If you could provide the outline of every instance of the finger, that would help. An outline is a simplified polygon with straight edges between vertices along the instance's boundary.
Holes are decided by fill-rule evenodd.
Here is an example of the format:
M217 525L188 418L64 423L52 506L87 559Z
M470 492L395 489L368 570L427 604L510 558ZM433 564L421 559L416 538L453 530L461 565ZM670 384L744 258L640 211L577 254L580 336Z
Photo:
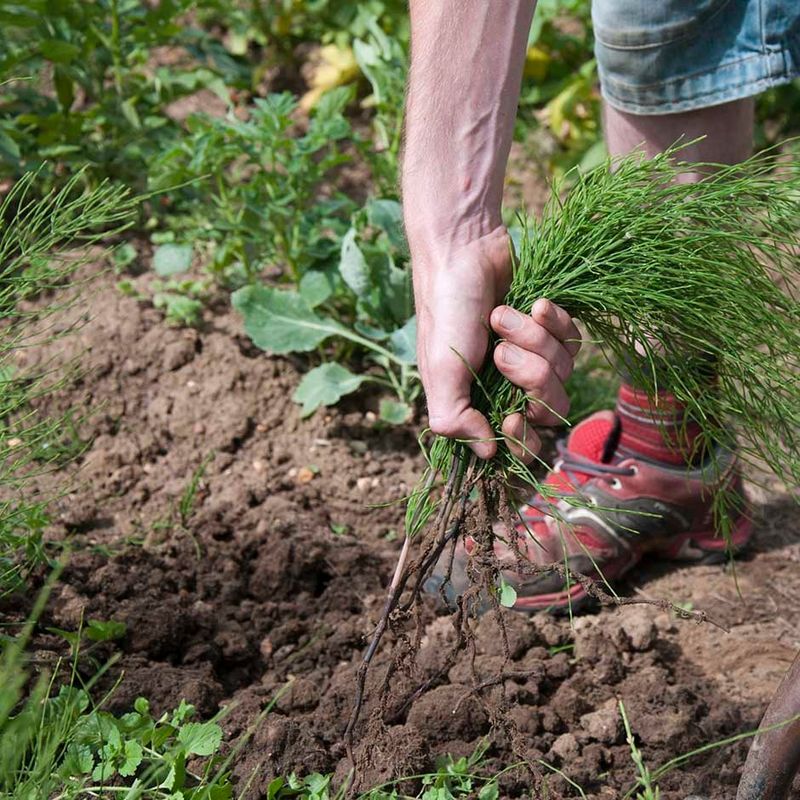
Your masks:
M507 445L511 453L526 463L532 461L541 449L541 440L531 424L520 412L507 416L502 425L502 432L506 440Z
M529 393L529 403L525 414L531 423L540 426L555 426L564 425L570 408L570 399L561 383L553 383L547 390L540 393Z
M497 448L494 433L486 418L479 412L470 406L468 401L454 401L450 398L434 395L428 397L429 425L434 433L450 438L464 440L479 458L488 459L495 455Z
M490 322L493 329L507 340L525 350L536 353L552 364L560 380L565 381L572 372L574 362L572 355L563 344L542 325L538 323L531 317L523 314L508 306L499 306L491 313Z
M507 342L502 342L495 348L494 357L495 364L502 374L517 386L523 389L533 400L529 418L541 425L557 425L563 422L563 418L569 410L569 399L563 386L551 363L537 354L525 350Z
M580 333L569 314L559 306L545 298L540 298L534 303L531 314L534 320L542 325L554 336L564 344L570 355L574 357L580 349L581 343Z

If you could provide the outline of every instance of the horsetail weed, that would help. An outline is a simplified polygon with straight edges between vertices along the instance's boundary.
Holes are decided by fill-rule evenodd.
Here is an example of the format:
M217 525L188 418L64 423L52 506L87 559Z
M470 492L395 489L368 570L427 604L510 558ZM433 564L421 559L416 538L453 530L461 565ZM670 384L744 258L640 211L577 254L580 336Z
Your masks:
M527 314L537 298L546 297L579 319L611 360L624 364L632 379L656 402L661 389L672 393L702 430L686 460L714 459L720 443L731 446L735 437L741 459L770 468L780 479L795 485L800 475L798 440L800 436L800 307L797 302L798 252L796 232L800 222L800 163L771 149L737 166L680 162L680 145L648 161L638 154L611 161L587 173L572 175L574 186L563 201L556 186L540 221L526 224L505 303ZM408 582L413 581L411 597L398 611L410 609L426 577L463 526L469 492L477 486L481 551L491 555L492 517L510 521L509 485L522 480L550 499L556 516L554 491L538 481L530 466L502 443L490 461L476 460L466 442L436 437L426 453L428 464L419 486L407 502L405 540L381 619L362 663L348 734L357 720L367 666ZM507 414L523 410L532 399L504 378L489 359L474 380L473 403L498 431ZM406 566L411 541L436 517L419 556ZM497 606L497 563L479 578L483 588ZM714 504L723 534L726 504L735 501L721 492ZM708 174L700 184L681 182L681 174L698 171Z
M737 432L739 454L745 460L764 463L786 482L797 483L800 476L798 445L800 438L800 306L797 301L798 255L797 229L800 225L800 161L777 163L774 150L735 166L685 164L674 159L680 149L673 148L649 161L633 155L580 175L565 201L561 202L556 188L539 224L526 226L506 304L527 313L537 298L546 297L579 319L612 359L623 364L634 382L655 399L659 390L669 390L687 409L687 417L700 424L701 432L689 460ZM498 431L505 415L522 409L531 399L502 376L490 360L475 380L474 403ZM502 445L493 459L476 465L478 475L537 482L529 467ZM467 443L437 438L429 452L429 471L447 475L455 462L465 467L468 457ZM435 507L430 492L417 492L408 503L407 533L419 532ZM710 175L700 185L677 182L683 172L708 169Z

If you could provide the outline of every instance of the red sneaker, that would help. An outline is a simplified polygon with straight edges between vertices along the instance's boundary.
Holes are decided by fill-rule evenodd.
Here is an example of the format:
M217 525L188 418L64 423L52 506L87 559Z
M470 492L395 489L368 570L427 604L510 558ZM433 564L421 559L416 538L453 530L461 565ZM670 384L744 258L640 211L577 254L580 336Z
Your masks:
M519 510L524 524L517 526L516 550L533 565L544 566L559 562L571 572L584 574L598 581L611 583L634 567L649 552L666 558L708 563L724 561L729 554L741 552L751 536L751 524L734 453L720 446L712 458L695 468L651 460L620 447L620 417L612 411L600 411L576 426L566 442L558 444L559 457L545 483L556 491L557 497L548 501L537 495ZM508 543L498 540L494 550L504 566L504 578L517 592L516 610L564 609L578 606L588 598L583 587L573 580L567 582L555 571L531 576L520 572L517 554ZM713 497L723 487L734 492L728 538L723 538L715 529ZM464 563L474 545L468 540L459 560ZM578 504L568 502L574 497Z

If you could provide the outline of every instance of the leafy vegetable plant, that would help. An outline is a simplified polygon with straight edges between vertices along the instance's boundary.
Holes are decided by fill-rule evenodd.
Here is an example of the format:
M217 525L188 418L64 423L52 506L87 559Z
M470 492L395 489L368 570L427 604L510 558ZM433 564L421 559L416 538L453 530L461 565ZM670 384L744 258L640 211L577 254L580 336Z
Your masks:
M350 160L342 143L353 138L353 131L343 112L353 93L348 87L326 93L317 106L305 132L299 132L294 116L298 101L289 92L255 100L246 121L232 115L222 119L197 114L187 121L188 134L163 153L153 168L153 180L160 189L189 182L173 199L171 223L180 247L190 242L208 251L214 275L227 284L254 281L267 266L277 267L288 279L299 280L313 266L325 263L337 252L337 236L342 233L355 204L331 185L334 169Z
M214 90L226 104L229 100L227 85L241 83L247 72L231 58L219 59L219 49L205 33L186 25L184 16L195 4L194 0L166 0L155 4L134 0L100 0L88 3L75 3L62 0L29 0L24 3L3 3L0 31L0 83L4 83L0 115L0 173L14 176L50 160L40 179L55 180L87 162L91 163L86 179L114 178L141 187L145 163L174 139L181 129L165 111L170 102L204 88ZM161 47L183 48L183 58L176 64L159 64L154 52Z
M405 258L400 206L396 201L372 200L353 220L353 225L342 238L337 271L308 271L296 290L283 290L261 285L245 286L233 294L233 306L243 315L246 332L258 347L274 354L315 351L331 339L347 348L334 354L339 361L328 360L305 375L295 394L295 400L303 405L303 414L308 415L321 405L331 405L369 381L384 386L395 394L397 401L383 401L380 414L387 422L403 422L411 416L411 404L419 392L416 369L416 321L413 313L409 272L395 262ZM340 363L346 354L351 361L362 359L374 367L357 375Z

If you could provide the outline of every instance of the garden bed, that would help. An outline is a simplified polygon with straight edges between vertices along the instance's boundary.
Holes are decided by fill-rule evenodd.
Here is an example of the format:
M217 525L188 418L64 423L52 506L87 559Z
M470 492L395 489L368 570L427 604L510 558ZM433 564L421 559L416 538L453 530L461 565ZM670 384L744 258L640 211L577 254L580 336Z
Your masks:
M334 773L338 785L351 769L341 739L351 709L355 669L380 612L399 545L403 511L399 501L414 486L423 466L416 439L419 425L388 427L377 418L377 398L365 396L302 421L291 395L300 377L290 360L267 357L242 334L240 317L212 303L201 330L169 328L150 305L119 293L109 272L92 281L85 307L65 309L56 324L64 326L88 309L87 319L75 335L26 354L24 364L81 357L82 377L45 400L52 412L74 406L89 412L80 436L90 443L76 465L38 479L40 491L67 483L73 489L58 501L50 537L68 542L73 552L40 625L74 629L83 617L126 622L120 660L106 677L122 679L109 704L121 711L145 694L157 713L187 699L206 718L233 704L222 725L232 743L274 697L281 697L235 758L235 774L242 786L257 768L248 796L257 797L273 777L290 773ZM504 694L528 759L545 761L563 775L541 766L552 798L580 796L572 780L590 797L619 797L634 784L635 770L616 706L620 699L650 770L696 748L756 727L767 701L800 645L798 597L800 582L797 509L776 485L770 491L750 486L757 527L753 552L735 566L739 590L730 569L645 564L621 590L691 604L728 629L682 621L651 607L604 610L572 620L505 613L513 661L504 664L497 624L488 616L476 626L475 674L480 681L509 676L475 693L468 653L440 676L453 640L451 622L428 601L421 613L422 647L416 668L396 677L382 726L369 702L356 735L359 788L433 770L437 756L472 754L485 738L489 744L480 771L500 771L519 759L506 735L489 723ZM745 740L692 758L659 780L664 797L731 798L749 742ZM500 778L500 796L528 797L536 779L520 767ZM367 685L374 700L393 642L386 639ZM4 600L5 612L18 617L28 610L26 599ZM40 654L61 646L44 632L34 643ZM186 495L195 474L196 492Z

